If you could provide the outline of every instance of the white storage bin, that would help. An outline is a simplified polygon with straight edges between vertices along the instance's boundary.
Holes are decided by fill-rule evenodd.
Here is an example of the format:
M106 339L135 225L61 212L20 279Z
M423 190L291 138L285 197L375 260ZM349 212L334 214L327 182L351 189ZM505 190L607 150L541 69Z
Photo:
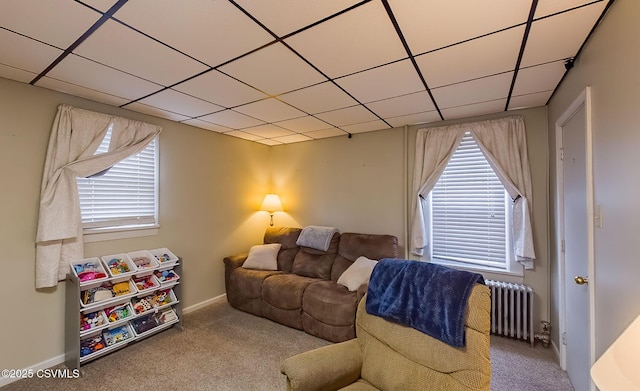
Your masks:
M159 269L163 270L174 267L178 261L178 257L167 248L159 248L157 249L150 250L150 253L158 260L160 264Z
M165 270L157 270L153 273L158 280L161 286L165 287L166 286L171 286L177 284L180 277L173 269L169 269Z
M135 336L129 324L126 323L121 325L107 329L102 332L103 339L107 347L110 347L120 343L126 342L134 338Z
M127 253L127 254L132 261L136 267L136 271L135 276L143 276L152 274L154 270L159 267L159 262L152 253L147 250L142 250L138 251Z
M178 303L176 296L173 289L162 289L145 296L134 297L131 301L132 306L135 312L138 316L159 310Z
M101 257L102 261L110 276L112 282L119 282L127 280L137 272L137 269L135 265L126 253L120 253Z
M104 310L105 316L110 326L125 322L126 321L133 318L135 315L130 302L119 304L114 306L105 308Z
M85 308L89 307L97 309L102 309L114 304L122 302L138 293L135 284L130 279L124 283L128 286L128 293L117 295L113 290L118 288L118 283L113 284L109 283L103 283L102 286L85 289L80 292L80 301L81 307Z
M154 274L140 277L134 277L133 280L136 286L138 294L151 292L160 288L161 285L159 281Z
M109 323L105 314L101 309L96 311L88 311L80 314L80 336L85 335L97 330L105 328L109 326Z
M71 272L78 278L80 286L83 288L95 287L100 285L104 282L108 280L109 276L99 258L94 257L80 260L72 261L70 263Z

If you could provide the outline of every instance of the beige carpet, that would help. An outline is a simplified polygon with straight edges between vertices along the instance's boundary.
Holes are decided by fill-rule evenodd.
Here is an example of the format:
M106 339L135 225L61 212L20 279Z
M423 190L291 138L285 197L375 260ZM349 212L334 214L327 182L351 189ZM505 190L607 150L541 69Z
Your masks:
M285 390L284 376L279 373L279 365L285 358L329 343L300 331L233 309L225 302L219 302L184 316L184 330L173 328L149 338L132 344L125 348L82 366L82 378L65 380L53 379L33 379L21 380L2 387L2 391L21 390L41 390L54 391L63 390L114 391L137 390ZM552 350L539 347L531 349L527 343L493 336L491 353L493 370L492 390L519 391L569 391L573 389L566 375L553 360Z

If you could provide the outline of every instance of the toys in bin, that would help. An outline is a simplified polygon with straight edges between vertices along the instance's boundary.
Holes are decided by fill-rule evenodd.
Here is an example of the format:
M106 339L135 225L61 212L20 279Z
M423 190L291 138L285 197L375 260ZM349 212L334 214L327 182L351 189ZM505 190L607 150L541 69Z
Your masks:
M93 353L104 348L105 344L103 340L102 335L97 335L80 341L80 357L83 357Z
M83 264L77 264L73 265L76 274L81 283L82 282L88 281L96 279L105 278L108 276L102 272L101 268L96 264L92 262L88 262Z
M120 326L122 327L117 327L113 329L103 331L102 335L107 346L111 346L117 343L127 340L131 337L129 330L126 326Z
M169 262L171 259L170 255L166 253L162 254L164 255L154 255L157 260L162 263L167 262Z
M140 278L134 278L134 281L137 288L140 291L146 290L154 287L158 284L154 282L152 276L148 275L150 276L138 277Z
M113 258L107 263L112 275L116 275L126 273L131 271L128 264L127 263L124 259L120 258Z
M142 298L134 298L132 301L133 308L137 315L150 310L170 303L171 302L170 291L168 288L167 290L163 290L157 291L153 293Z
M176 320L177 316L173 310L167 310L157 314L149 314L131 321L131 325L133 326L136 333L140 334L150 330L162 324Z
M138 269L148 269L153 267L153 265L148 257L141 256L139 257L131 258Z
M80 323L80 327L81 331L84 331L104 325L104 320L99 310L95 312L85 314L81 314Z
M81 296L82 303L86 305L115 297L131 293L129 283L130 282L126 281L111 285L107 284L102 284L104 285L98 287L92 288L82 291Z
M162 283L178 279L180 277L172 270L165 270L161 271L155 271L154 273L158 280Z
M129 309L126 304L122 304L124 305L120 305L108 308L104 310L107 316L108 320L112 323L128 317L131 315Z

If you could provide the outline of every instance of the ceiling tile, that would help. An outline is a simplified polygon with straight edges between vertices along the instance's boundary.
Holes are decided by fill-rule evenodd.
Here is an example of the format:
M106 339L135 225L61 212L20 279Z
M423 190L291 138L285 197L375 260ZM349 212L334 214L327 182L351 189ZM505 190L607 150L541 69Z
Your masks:
M365 103L415 92L425 89L412 63L408 59L388 65L376 68L339 79L335 81L348 92L361 102Z
M539 20L533 22L526 45L521 65L523 67L574 57L606 5L600 2L595 4L568 12ZM562 39L557 38L562 35Z
M133 100L157 91L162 88L161 86L114 69L72 54L68 56L47 74L47 76L112 95Z
M196 117L224 110L224 108L211 103L185 94L171 89L167 89L140 100L140 103L181 114L190 117Z
M419 91L419 92L373 102L366 104L366 106L382 118L399 116L404 115L434 110L435 108L431 99L427 91Z
M85 3L103 12L105 12L109 10L116 2L117 4L117 0L83 0L84 2Z
M313 140L313 139L305 135L301 134L296 134L292 135L280 137L279 137L272 139L286 144L289 143L293 143Z
M324 73L332 78L341 76L405 58L407 54L381 2L377 1L367 3L349 12L336 17L284 40L304 57L313 63Z
M113 67L151 81L167 86L178 82L207 69L204 65L114 21L109 20L83 42L74 52L106 65ZM143 57L140 53L144 53Z
M343 136L347 135L347 132L337 128L327 128L329 129L315 130L317 131L304 132L304 134L314 139L328 138L329 137Z
M278 122L274 123L279 126L296 132L303 133L324 129L330 126L325 122L312 116L307 116Z
M327 80L319 73L283 45L279 43L267 47L244 57L220 68L220 70L232 76L244 81L248 84L270 95L276 95L321 82Z
M249 133L260 137L267 138L271 138L285 136L295 134L295 132L285 129L279 127L271 124L267 124L258 126L247 128L242 129L243 132Z
M358 133L388 129L391 127L385 123L386 122L379 120L374 121L356 124L344 126L342 126L342 129L350 133Z
M271 139L262 139L260 140L256 140L256 142L270 146L283 144L284 143Z
M51 64L55 59L63 53L63 51L53 47L23 36L1 29L0 30L0 46L3 50L0 50L0 63L13 67L38 74Z
M554 90L565 73L566 72L563 60L532 67L520 69L517 76L512 95L521 95L544 91Z
M101 92L94 89L86 88L78 85L55 79L45 76L38 80L37 86L42 87L91 100L115 106L120 106L128 102L129 100L119 97Z
M228 132L223 134L252 141L260 140L262 138L261 137L241 131L236 130Z
M544 106L551 96L553 92L552 90L548 91L545 91L517 96L515 95L512 96L509 102L509 110L513 110L517 109L533 107Z
M172 47L213 67L237 57L274 40L272 36L228 1L220 1L192 0L187 3L173 1L137 0L127 2L114 16L118 19Z
M306 114L301 111L294 108L285 103L284 103L272 98L267 99L234 108L235 110L240 112L262 120L266 122L274 122L305 116Z
M20 69L9 66L4 65L0 62L0 77L25 83L28 83L35 78L37 74Z
M431 1L399 0L389 0L390 5L411 50L412 54L416 55L443 47L526 22L531 6L531 1L497 0L470 1L466 0Z
M341 126L378 120L378 118L368 110L362 106L355 106L351 107L317 114L315 116L335 126Z
M231 110L223 111L201 117L200 119L209 122L234 129L239 129L264 124L264 122L259 120Z
M509 72L504 74L483 78L444 87L433 89L431 91L440 109L461 106L503 98L507 97L513 76L513 72Z
M356 105L359 103L342 90L331 82L326 82L321 84L316 85L295 91L279 96L278 98L308 113L313 114L347 107Z
M432 52L416 57L416 60L429 87L433 88L508 71L514 70L518 57L525 28L522 26L486 36Z
M280 37L300 29L349 7L359 2L360 0L305 1L293 0L263 0L259 1L251 0L235 0L239 5L259 20L269 29Z
M65 49L75 41L99 19L102 15L75 1L69 0L48 1L34 0L1 0L0 5L0 26L53 45Z
M200 128L221 133L232 131L232 129L218 125L214 124L198 119L189 119L181 122L193 126Z
M590 3L594 2L594 0L565 0L560 1L556 0L538 0L537 4L534 18L538 18L550 15L555 13L564 11L572 8L581 6ZM603 3L607 2L604 0L595 0Z
M504 110L506 103L506 99L498 99L496 100L478 103L445 109L441 110L445 120L449 120L469 117L500 112Z
M407 115L385 118L384 118L388 123L394 127L400 127L405 125L429 123L436 122L441 120L440 116L437 111L427 111L429 112L424 112Z
M168 119L174 121L183 121L189 118L189 117L179 114L161 109L136 102L126 106L126 109L158 117Z
M240 82L216 70L212 70L171 88L200 98L228 108L266 98L267 96L259 91Z

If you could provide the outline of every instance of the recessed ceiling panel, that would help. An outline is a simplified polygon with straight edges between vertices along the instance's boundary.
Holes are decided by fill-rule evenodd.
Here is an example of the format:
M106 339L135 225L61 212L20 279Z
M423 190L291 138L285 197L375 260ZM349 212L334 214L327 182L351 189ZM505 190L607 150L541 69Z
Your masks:
M214 124L198 119L189 119L181 122L183 123L204 129L220 133L230 132L232 129L218 125Z
M292 107L273 98L267 99L241 106L235 108L233 109L240 112L262 120L266 122L274 122L305 116L306 114Z
M480 1L458 0L436 1L394 0L388 1L414 56L422 53L440 48L526 22L531 6L531 0L486 0Z
M69 0L48 1L36 0L1 0L0 5L0 26L19 33L56 46L65 49L74 42L103 15L75 1Z
M244 139L246 140L255 141L262 139L261 137L252 134L237 130L236 130L228 132L223 134L227 135Z
M308 113L313 114L347 107L359 104L345 92L331 82L326 82L321 84L316 85L295 91L279 96L278 98Z
M165 110L155 107L136 102L126 106L127 109L146 114L179 122L188 119L189 117L173 112Z
M260 140L256 140L257 143L261 143L262 144L271 146L276 145L282 144L283 143L272 139L262 139Z
M261 125L255 127L245 128L241 131L248 133L261 137L266 138L270 138L291 135L296 133L286 129L284 129L279 127L275 125L269 124Z
M216 66L252 50L274 40L272 36L228 1L190 0L188 6L179 1L136 0L127 2L114 16L118 19L186 54L206 63L211 66Z
M521 66L525 67L568 58L575 56L603 10L605 4L597 3L592 5L539 20L533 22L522 60Z
M228 108L266 98L267 95L220 72L213 70L172 87L174 89L200 98Z
M293 135L278 137L277 137L272 140L278 141L285 144L289 143L293 143L306 141L310 141L313 139L303 134L295 134Z
M338 77L401 59L406 58L407 54L381 2L377 1L372 1L346 13L336 17L293 36L285 40L293 48L319 68L323 73L333 78Z
M314 131L306 132L304 134L314 139L318 139L331 137L342 136L348 134L345 132L337 128L330 128L326 129L318 130Z
M0 63L6 65L38 74L53 62L58 56L62 54L62 50L53 47L23 36L1 29L0 30Z
M532 67L520 69L516 79L516 81L513 92L513 95L521 95L544 91L554 90L565 73L564 62L560 61L554 62Z
M216 124L234 129L238 129L250 127L264 124L265 122L234 111L232 109L223 111L204 116L199 119Z
M325 129L331 125L319 119L312 116L305 116L303 117L287 120L274 123L281 127L300 133L304 133L317 130Z
M341 126L373 121L377 120L378 118L368 110L362 106L354 106L351 107L333 111L316 114L315 116L335 126Z
M319 73L283 45L277 43L250 54L220 68L220 70L234 77L244 81L248 84L270 95L276 95L321 82L327 80Z
M515 68L525 29L521 26L479 38L416 57L416 60L429 87L433 88L512 70Z
M394 117L384 118L386 122L387 122L394 127L400 127L406 125L419 124L430 123L434 122L441 121L441 119L437 111L430 111L426 112L418 113L407 115Z
M507 97L513 76L513 71L500 75L478 79L467 82L452 85L431 90L440 109L467 105L482 102L494 100ZM450 118L445 116L445 120Z
M442 110L442 113L446 121L447 120L457 119L475 116L500 112L504 110L506 103L506 99L496 99L498 100L477 103L456 107L454 107Z
M306 1L294 0L237 0L237 3L248 12L259 20L269 29L280 37L300 29L314 23L351 6L359 2L359 0Z
M224 108L211 103L171 89L167 89L140 100L139 102L144 104L180 114L190 117L196 117L224 110Z
M207 69L204 65L116 22L110 20L106 22L73 52L101 63L145 79L167 86L178 82Z
M78 85L48 77L45 76L39 79L36 85L42 87L91 100L115 106L120 106L130 101L129 100L102 92L97 90L84 87Z
M369 103L366 106L374 112L383 118L392 117L434 110L435 108L431 99L427 91L421 91L419 92L405 95Z
M412 63L408 60L398 62L366 71L335 80L339 85L361 102L365 103L387 98L398 96L419 91L425 89Z
M351 125L343 126L342 129L350 133L358 133L388 129L391 127L381 120L377 120L373 121Z
M587 4L592 3L595 1L599 1L606 4L606 0L564 0L560 1L556 0L538 0L537 4L534 18L538 18L543 17Z
M120 71L108 67L75 55L69 55L47 74L47 76L112 95L133 100L160 90L161 86Z
M509 103L509 110L512 110L540 106L544 106L551 96L553 91L551 90L549 91L544 91L536 93L528 94L524 95L512 96Z

